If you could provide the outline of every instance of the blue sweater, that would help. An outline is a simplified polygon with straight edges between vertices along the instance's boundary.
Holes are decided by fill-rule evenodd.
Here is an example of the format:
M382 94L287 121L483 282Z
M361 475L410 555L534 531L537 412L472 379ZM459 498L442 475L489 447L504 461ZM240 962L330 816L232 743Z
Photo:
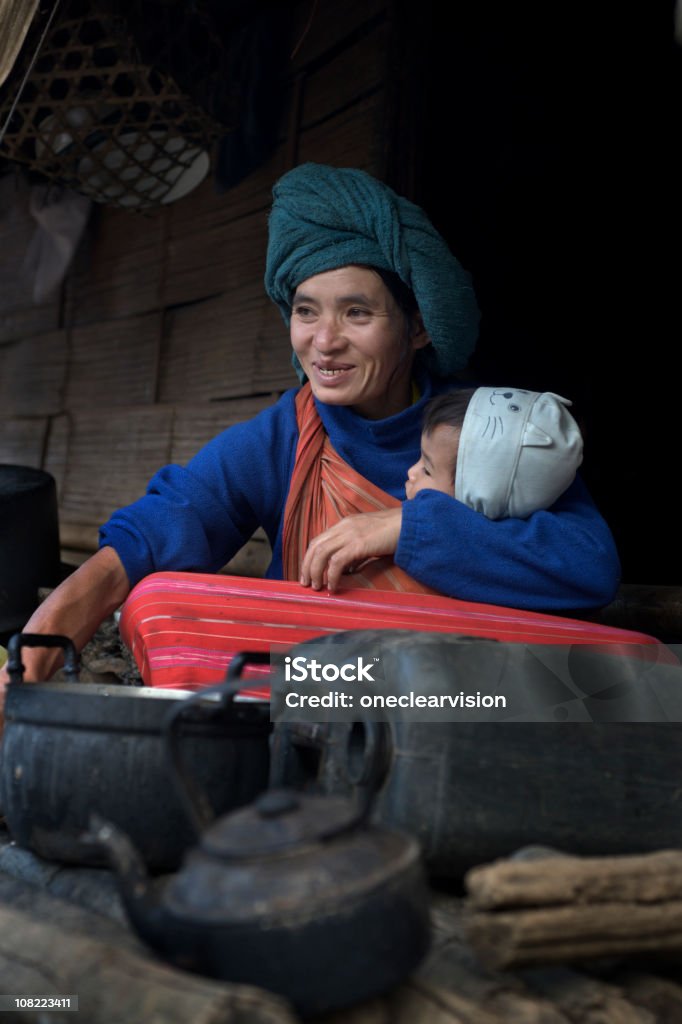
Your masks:
M553 611L597 607L612 600L619 581L619 563L612 535L578 477L549 511L538 511L525 520L508 519L493 521L441 492L422 490L412 501L404 501L401 534L394 561L416 579L451 597L512 607ZM267 577L282 579L282 522L298 437L294 404L296 388L251 420L231 427L209 442L186 466L168 465L152 477L145 496L115 513L100 532L100 546L111 545L120 556L132 586L149 573L162 570L215 572L229 560L261 525L265 529L274 550ZM345 407L316 404L335 450L362 475L397 498L403 498L407 469L419 458L422 417L425 403L435 393L450 389L453 383L424 379L421 399L405 411L382 421L365 420Z

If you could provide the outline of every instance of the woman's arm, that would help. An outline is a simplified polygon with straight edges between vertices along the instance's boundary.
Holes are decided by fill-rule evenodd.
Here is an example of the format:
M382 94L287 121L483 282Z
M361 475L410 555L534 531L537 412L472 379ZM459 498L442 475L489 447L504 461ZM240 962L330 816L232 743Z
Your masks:
M550 510L536 512L526 519L490 520L447 495L427 490L418 493L413 500L404 503L400 539L395 555L395 562L413 577L442 593L466 600L541 611L561 611L594 608L607 604L612 600L620 580L620 565L612 535L581 480L577 478Z
M263 526L272 542L275 538L288 485L291 459L297 438L293 393L287 393L280 401L250 420L230 427L207 444L186 466L168 465L154 475L144 496L132 504L115 512L100 532L101 542L117 550L132 586L150 573L164 570L216 572L237 552L259 526Z
M82 649L104 619L122 603L129 592L129 581L120 559L112 547L103 547L57 587L37 609L26 624L23 633L60 634L70 638L78 650ZM22 648L22 661L25 667L25 678L29 681L43 681L48 679L60 665L62 658L61 650L47 648L26 648ZM9 681L5 668L0 673L0 684Z
M342 573L371 555L394 555L396 564L412 577L447 596L484 603L542 611L562 611L597 607L611 602L619 582L620 565L611 533L591 500L585 486L578 480L549 511L540 511L525 519L491 520L441 492L425 490L397 509L348 517L311 541L303 562L301 583L319 589L326 584L331 593L335 591Z

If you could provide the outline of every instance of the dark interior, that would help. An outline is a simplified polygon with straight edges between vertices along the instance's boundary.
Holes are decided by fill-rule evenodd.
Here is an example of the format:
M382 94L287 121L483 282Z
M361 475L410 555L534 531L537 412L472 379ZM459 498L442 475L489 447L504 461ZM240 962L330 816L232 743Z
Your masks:
M679 584L680 562L677 522L678 409L676 359L682 325L677 298L679 234L674 230L680 185L677 132L681 96L682 48L673 38L673 3L654 5L558 4L427 4L430 27L419 199L473 276L483 318L473 368L480 382L555 391L572 399L587 440L582 473L617 539L626 583Z

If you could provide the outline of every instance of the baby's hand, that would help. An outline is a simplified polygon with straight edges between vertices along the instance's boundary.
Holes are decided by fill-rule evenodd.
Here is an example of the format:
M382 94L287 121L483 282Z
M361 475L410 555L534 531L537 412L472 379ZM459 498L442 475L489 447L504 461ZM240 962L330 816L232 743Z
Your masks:
M337 589L342 574L358 566L370 557L393 555L397 549L402 521L402 506L396 508L349 516L313 539L308 548L302 564L300 583L319 591L325 583L330 593Z

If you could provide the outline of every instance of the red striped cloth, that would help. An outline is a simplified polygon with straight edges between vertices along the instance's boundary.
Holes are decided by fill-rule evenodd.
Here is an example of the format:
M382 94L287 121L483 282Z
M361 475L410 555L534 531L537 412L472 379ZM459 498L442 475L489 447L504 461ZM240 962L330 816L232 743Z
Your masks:
M569 618L462 601L440 596L348 589L332 595L301 587L298 583L216 575L164 572L148 576L132 590L120 617L120 635L133 654L146 685L173 688L196 689L223 681L230 659L240 651L286 651L299 642L327 634L353 629L406 629L483 637L509 642L606 645L616 653L668 660L668 649L651 636ZM270 671L268 666L254 666L243 674L246 679L265 681ZM266 699L270 692L266 685L249 688L248 694Z

